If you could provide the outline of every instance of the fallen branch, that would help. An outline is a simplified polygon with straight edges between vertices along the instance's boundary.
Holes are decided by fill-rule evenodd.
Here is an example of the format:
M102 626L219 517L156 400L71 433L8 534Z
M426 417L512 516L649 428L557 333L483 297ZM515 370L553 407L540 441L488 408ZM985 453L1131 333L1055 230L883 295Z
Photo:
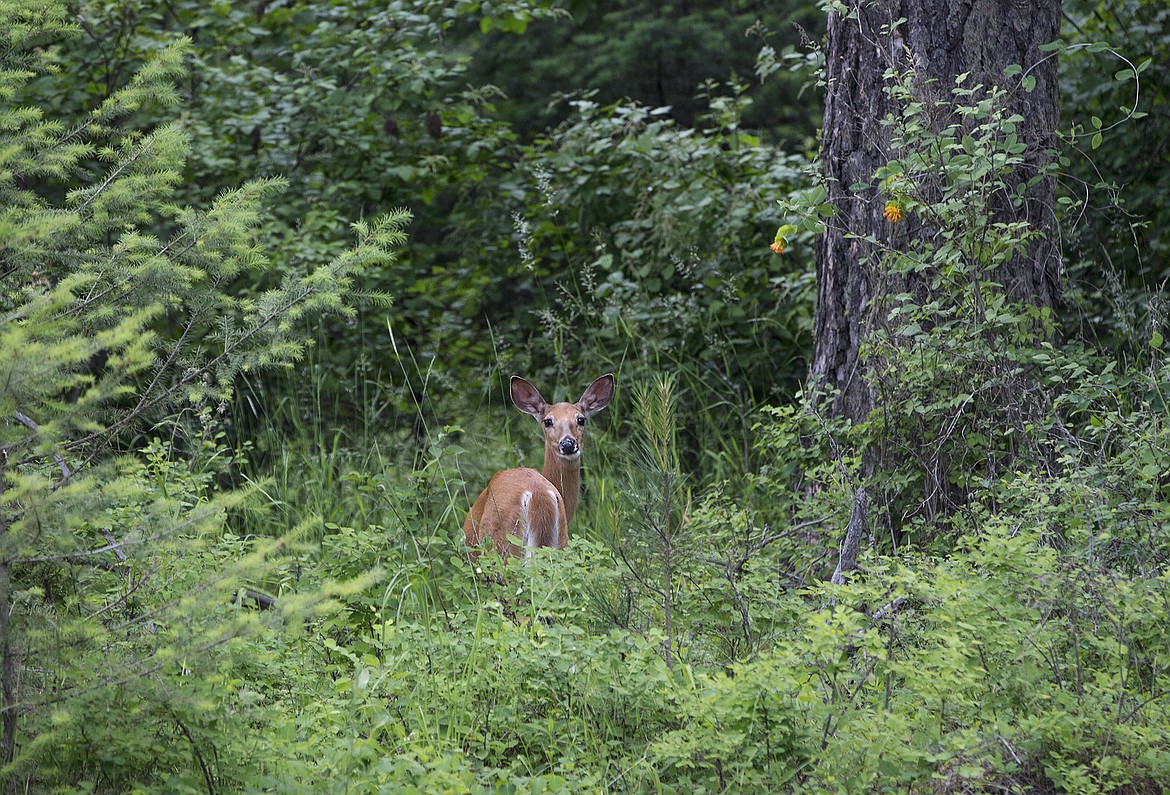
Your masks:
M255 602L259 609L264 610L272 608L276 603L276 598L254 590L246 588L242 588L234 593L230 601L235 604L243 599L249 599Z

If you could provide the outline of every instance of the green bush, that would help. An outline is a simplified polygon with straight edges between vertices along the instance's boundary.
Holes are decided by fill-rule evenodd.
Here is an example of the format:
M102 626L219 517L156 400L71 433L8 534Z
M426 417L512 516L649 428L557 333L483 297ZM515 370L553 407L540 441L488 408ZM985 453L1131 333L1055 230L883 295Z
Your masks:
M263 208L284 183L265 179L222 194L204 211L174 203L190 138L172 122L140 129L134 112L175 106L187 41L160 48L127 82L95 106L83 123L69 124L41 106L6 104L0 113L3 286L0 305L0 545L0 638L3 724L0 776L10 789L68 788L86 781L99 790L212 787L219 777L231 777L240 755L228 752L218 721L227 718L231 661L247 649L241 638L297 613L292 601L267 621L239 606L241 589L270 569L281 544L259 541L248 554L219 557L225 517L248 497L246 492L216 492L213 481L228 463L219 425L239 374L294 362L309 344L297 329L299 319L318 313L351 314L355 278L391 259L409 214L395 213L354 225L358 244L318 267L284 275L273 287L242 298L225 290L234 279L272 266L255 242ZM16 1L0 4L0 95L19 97L32 79L60 79L44 40L74 32L62 5Z

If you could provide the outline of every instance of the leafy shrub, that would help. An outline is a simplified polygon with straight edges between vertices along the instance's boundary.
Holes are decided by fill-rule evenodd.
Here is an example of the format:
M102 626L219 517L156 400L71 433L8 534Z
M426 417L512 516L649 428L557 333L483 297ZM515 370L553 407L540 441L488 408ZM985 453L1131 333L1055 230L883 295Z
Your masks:
M680 411L705 417L705 422L689 424L682 446L691 461L702 451L718 451L732 471L743 469L751 413L767 396L792 392L803 368L798 353L811 327L811 282L807 261L776 257L759 244L778 217L771 195L796 181L802 160L765 146L740 127L740 113L751 100L734 87L725 92L709 87L710 109L698 130L679 129L662 110L627 104L600 106L588 98L573 101L574 115L529 150L524 165L525 204L518 219L522 267L548 275L526 301L534 307L541 335L533 346L539 362L551 361L557 374L605 368L626 360L649 372L671 371L679 375ZM706 353L701 364L687 353L700 349Z

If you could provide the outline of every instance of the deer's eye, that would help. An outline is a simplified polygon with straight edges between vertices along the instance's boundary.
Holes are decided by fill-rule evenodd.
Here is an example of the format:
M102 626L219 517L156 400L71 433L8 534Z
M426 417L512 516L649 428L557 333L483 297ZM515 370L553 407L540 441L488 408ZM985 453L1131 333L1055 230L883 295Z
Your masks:
M547 428L551 428L554 424L554 420L550 417L546 417L543 421L543 425Z
M576 419L578 426L583 427L586 422L586 418L582 415L578 415Z

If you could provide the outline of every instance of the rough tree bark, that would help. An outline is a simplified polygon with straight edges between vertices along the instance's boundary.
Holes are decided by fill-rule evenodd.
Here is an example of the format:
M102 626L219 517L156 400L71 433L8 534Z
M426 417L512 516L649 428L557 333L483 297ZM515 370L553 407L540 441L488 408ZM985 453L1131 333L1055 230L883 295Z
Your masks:
M829 411L855 421L864 420L875 406L875 395L866 381L859 353L871 321L884 315L875 286L872 259L876 248L863 238L871 235L898 246L931 232L912 217L894 227L882 219L883 200L876 185L855 192L852 185L871 182L875 170L890 161L889 131L880 121L896 109L885 92L887 68L915 72L917 85L946 99L959 74L971 73L966 85L1005 85L1004 68L1017 63L1037 80L1033 92L1014 92L1012 110L1025 117L1017 132L1029 146L1027 172L1046 164L1044 150L1051 147L1058 122L1057 60L1039 48L1058 38L1061 8L1058 0L847 0L848 14L830 10L827 31L827 89L821 153L828 200L837 210L817 244L818 294L814 329L815 347L811 373L813 384L840 390ZM1025 220L1042 235L998 277L1012 300L1051 309L1059 295L1059 255L1053 236L1053 179L1043 179L1029 189L1023 207L992 207L999 220ZM901 291L921 294L925 284L901 285ZM1027 180L1031 173L1021 173L1016 181Z

